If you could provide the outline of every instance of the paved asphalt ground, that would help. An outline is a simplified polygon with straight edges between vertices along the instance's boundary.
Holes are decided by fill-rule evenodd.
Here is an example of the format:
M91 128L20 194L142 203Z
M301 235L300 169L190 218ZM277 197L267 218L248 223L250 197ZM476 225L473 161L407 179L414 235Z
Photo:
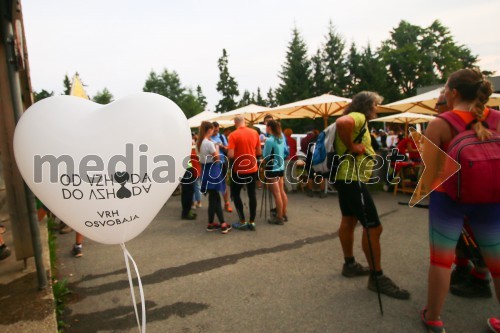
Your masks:
M366 290L367 278L348 279L341 276L342 254L337 232L340 220L340 211L335 193L324 199L306 197L303 193L289 194L289 222L283 226L268 225L261 216L257 219L257 232L232 230L228 235L206 232L206 205L198 210L198 221L180 221L180 197L172 197L145 231L126 245L138 264L144 286L147 309L147 332L346 332L425 332L418 315L426 300L426 278L429 260L427 229L427 210L398 205L398 201L408 201L408 196L396 196L382 192L374 192L374 198L385 229L382 237L383 267L386 274L412 293L409 301L394 300L383 296L384 316L380 316L376 293ZM68 277L72 292L64 319L69 326L64 332L138 332L123 257L120 246L103 245L88 240L84 245L84 257L74 259L69 252L75 237L72 233L58 237L58 251L60 274ZM495 299L464 299L449 295L442 317L449 332L487 333L486 318L499 313ZM361 229L357 228L355 251L358 260L366 264L360 245ZM227 221L236 222L236 213L226 214Z

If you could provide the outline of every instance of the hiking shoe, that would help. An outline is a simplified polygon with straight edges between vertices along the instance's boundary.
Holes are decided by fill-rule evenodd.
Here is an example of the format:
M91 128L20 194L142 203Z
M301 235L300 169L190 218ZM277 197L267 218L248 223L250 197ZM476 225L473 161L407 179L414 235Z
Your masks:
M421 320L424 325L428 330L429 333L445 333L445 329L442 321L440 320L434 321L430 321L426 319L427 308L425 308L421 310L420 315Z
M255 222L251 222L247 223L247 226L248 230L252 231L256 231L256 226Z
M351 265L344 263L342 271L342 275L346 277L351 277L366 276L370 274L370 271L368 267L362 266L360 263L356 262L352 264Z
M460 284L465 282L471 271L472 267L469 265L465 266L455 266L451 274L450 283L450 285Z
M488 325L491 331L496 333L500 333L500 320L496 318L489 318L487 322Z
M3 260L7 258L11 255L11 251L9 247L8 247L4 244L3 243L0 247L0 260Z
M232 224L232 227L238 230L244 231L249 230L248 225L248 223L244 222L237 222Z
M230 202L226 202L225 205L225 211L230 212L228 213L232 213L233 211L233 210L230 205Z
M284 225L283 219L276 216L277 217L272 217L268 219L268 223L271 224L280 225Z
M492 293L490 288L490 284L489 280L480 279L470 274L465 281L459 284L455 284L450 286L450 292L454 295L462 297L471 298L492 298Z
M391 279L384 275L377 277L369 276L368 287L369 290L377 292L377 287L375 279L377 279L380 293L398 299L410 299L410 293L406 290L401 288L394 283Z
M82 247L81 245L79 246L75 244L72 249L71 252L72 255L76 258L82 257L83 255L82 251Z
M231 232L232 226L227 223L222 223L221 226L221 233L223 234L227 234L230 230Z
M209 223L207 226L206 230L209 232L218 230L219 228L220 230L220 224L216 223Z

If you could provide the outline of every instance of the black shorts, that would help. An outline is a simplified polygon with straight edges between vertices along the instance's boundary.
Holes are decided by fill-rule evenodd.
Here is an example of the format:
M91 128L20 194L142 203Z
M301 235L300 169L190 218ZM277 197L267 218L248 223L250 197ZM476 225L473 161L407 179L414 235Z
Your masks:
M270 178L283 177L284 175L284 171L267 171L266 169L265 174L266 178Z
M342 216L355 216L365 228L372 228L380 226L380 222L377 210L372 198L365 184L361 182L361 190L357 181L353 181L349 184L341 180L336 180L335 186L338 192L339 202ZM364 213L363 210L363 206L361 197L361 193L363 194L364 202Z

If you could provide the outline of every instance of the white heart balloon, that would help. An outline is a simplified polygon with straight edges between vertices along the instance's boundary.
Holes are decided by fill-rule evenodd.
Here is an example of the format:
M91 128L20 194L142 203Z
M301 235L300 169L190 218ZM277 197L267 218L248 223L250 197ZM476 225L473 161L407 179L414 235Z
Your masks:
M17 125L14 137L14 149L16 161L22 176L35 195L59 218L84 236L104 244L120 244L134 238L147 227L176 188L185 171L191 148L191 135L187 120L180 108L172 101L160 95L148 93L138 93L106 105L101 105L81 98L69 96L56 96L45 99L31 106L24 114Z

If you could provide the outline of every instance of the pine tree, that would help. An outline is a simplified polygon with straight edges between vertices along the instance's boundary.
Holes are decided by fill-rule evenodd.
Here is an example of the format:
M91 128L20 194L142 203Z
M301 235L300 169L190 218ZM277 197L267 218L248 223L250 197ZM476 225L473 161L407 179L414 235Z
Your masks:
M198 102L201 106L204 111L207 105L207 101L206 98L203 94L201 86L198 85L196 89L196 94Z
M70 95L71 89L71 82L67 74L66 73L63 82L64 92L63 90L63 95Z
M329 29L323 51L323 60L325 68L326 81L329 92L335 95L343 96L350 79L347 76L346 58L344 50L345 46L345 43L342 36L336 32L335 27L330 20Z
M360 86L361 82L363 79L361 73L361 64L362 56L358 52L354 41L351 45L347 59L346 67L348 71L348 80L345 93L346 96L354 96L357 92L361 91Z
M260 87L257 88L257 93L255 99L254 98L255 104L262 106L266 105L266 101L262 98Z
M265 104L262 104L268 107L274 107L278 106L278 104L275 97L275 93L274 93L272 88L269 88L269 90L267 94L267 99L265 100Z
M326 83L326 79L325 72L320 49L318 49L316 55L313 56L311 60L312 66L312 96L318 96L323 94L328 93L328 88Z
M224 48L222 57L218 61L218 67L220 72L219 81L217 84L217 91L222 95L222 99L218 103L216 107L216 111L225 112L233 110L237 108L237 103L236 105L235 99L239 94L238 85L234 78L229 74L228 65L228 57L227 53Z
M368 43L361 54L359 73L360 80L357 91L364 91L362 90L375 91L385 98L384 103L388 103L400 99L400 95L396 86L390 84L387 71L381 57L377 53L373 53L369 44Z
M43 89L39 92L33 91L34 99L35 102L37 102L45 98L46 98L50 97L54 95L54 92L52 91L50 92L44 89Z
M254 104L255 102L254 98L252 96L248 90L245 90L243 94L241 99L238 104L238 108L240 108L246 106L250 104Z
M98 91L94 97L93 96L93 101L100 104L107 104L113 101L113 96L107 88L104 88L102 91Z
M305 42L300 35L298 29L294 28L292 32L292 39L288 45L288 48L284 65L282 65L282 70L279 76L282 82L280 84L276 92L276 97L279 104L284 104L297 101L311 97L311 86L312 86L310 78L311 71L310 67L311 65L307 55L307 47Z

